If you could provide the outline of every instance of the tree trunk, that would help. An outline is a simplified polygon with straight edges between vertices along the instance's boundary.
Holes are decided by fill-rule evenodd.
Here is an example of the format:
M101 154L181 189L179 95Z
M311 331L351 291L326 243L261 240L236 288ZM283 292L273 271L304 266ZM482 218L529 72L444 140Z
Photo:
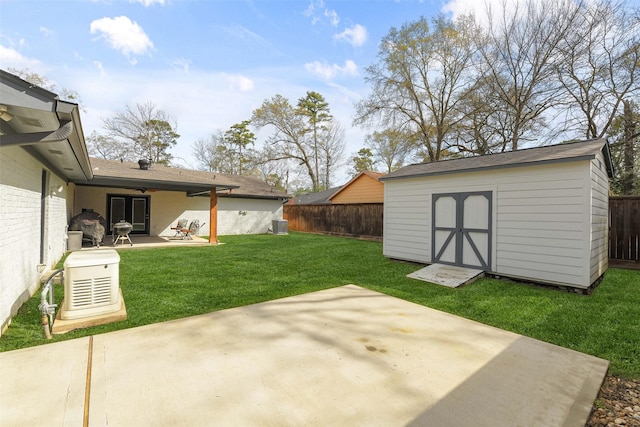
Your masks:
M634 175L633 171L634 167L634 146L633 142L634 138L636 124L633 119L633 112L630 102L625 100L623 101L624 109L624 138L622 182L622 191L624 195L628 195L633 194Z

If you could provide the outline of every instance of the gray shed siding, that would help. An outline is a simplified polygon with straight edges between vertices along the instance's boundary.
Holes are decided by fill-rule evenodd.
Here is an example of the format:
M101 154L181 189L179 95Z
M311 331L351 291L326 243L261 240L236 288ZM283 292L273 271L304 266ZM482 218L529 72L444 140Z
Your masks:
M608 211L609 189L609 180L606 170L604 157L599 153L591 163L591 230L590 282L592 283L605 273L608 267Z
M602 207L591 209L592 197L601 200L607 190L591 190L593 180L607 182L606 171L591 166L595 161L581 160L566 162L429 176L389 180L385 181L384 255L393 258L428 263L432 263L431 244L431 194L451 192L493 191L493 246L491 273L550 283L565 284L587 288L602 269L590 268L591 258L602 258L602 244L606 245L606 228L598 231L600 240L597 248L592 248L590 243L592 223L602 223Z
M383 254L388 257L417 262L430 262L431 256L430 252L431 244L431 193L428 187L424 185L424 180L419 178L413 178L404 180L385 182L384 187L383 247Z

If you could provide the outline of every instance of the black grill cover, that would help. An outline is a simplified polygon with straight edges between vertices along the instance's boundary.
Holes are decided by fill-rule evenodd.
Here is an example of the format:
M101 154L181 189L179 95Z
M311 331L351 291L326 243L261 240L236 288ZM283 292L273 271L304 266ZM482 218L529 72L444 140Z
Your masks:
M83 237L88 237L95 243L102 242L105 233L106 221L100 214L90 211L85 211L78 215L77 215L70 220L69 230L74 231L83 231Z

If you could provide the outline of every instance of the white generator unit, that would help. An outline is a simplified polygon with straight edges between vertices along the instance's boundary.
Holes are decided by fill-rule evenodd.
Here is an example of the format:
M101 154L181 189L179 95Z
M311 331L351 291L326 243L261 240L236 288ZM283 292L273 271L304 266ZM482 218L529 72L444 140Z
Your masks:
M61 319L66 320L96 316L116 312L121 309L121 300L119 288L119 265L120 257L114 249L101 249L88 251L79 251L71 253L64 262L64 299L60 313Z

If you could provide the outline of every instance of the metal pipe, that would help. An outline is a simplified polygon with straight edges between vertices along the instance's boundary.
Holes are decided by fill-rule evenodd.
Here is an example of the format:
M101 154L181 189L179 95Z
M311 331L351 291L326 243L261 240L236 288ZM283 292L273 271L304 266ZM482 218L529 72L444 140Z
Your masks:
M42 324L45 336L46 339L49 340L52 338L51 333L49 326L48 317L47 315L42 315L41 324Z
M54 271L47 279L42 289L41 296L41 302L38 307L42 313L42 317L41 321L46 339L51 339L50 327L53 325L53 320L57 304L54 304L53 279L59 274L63 273L64 269L60 269Z

